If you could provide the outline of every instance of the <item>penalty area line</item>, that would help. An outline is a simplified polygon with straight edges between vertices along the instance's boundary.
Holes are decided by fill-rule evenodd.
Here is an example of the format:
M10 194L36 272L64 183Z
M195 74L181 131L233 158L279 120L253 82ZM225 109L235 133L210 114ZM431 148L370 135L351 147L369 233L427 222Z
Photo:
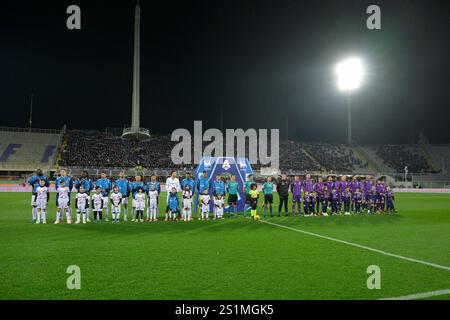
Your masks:
M403 296L387 298L378 299L381 300L413 300L417 299L426 298L444 295L450 294L450 289L445 289L447 290L440 290L428 292L414 294Z
M450 267L437 264L421 260L395 254L391 253L381 250L369 247L355 243L342 240L310 232L295 228L263 220L258 220L262 223L268 224L274 226L305 234L316 237L348 245L374 252L387 256L394 257L403 260L425 265L444 270L450 271Z

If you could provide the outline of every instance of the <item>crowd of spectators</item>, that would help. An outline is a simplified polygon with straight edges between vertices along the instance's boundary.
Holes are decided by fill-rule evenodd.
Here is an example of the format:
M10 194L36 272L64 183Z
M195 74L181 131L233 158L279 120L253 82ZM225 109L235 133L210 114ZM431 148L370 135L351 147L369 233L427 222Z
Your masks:
M311 159L304 151L302 144L298 142L294 141L284 141L280 143L279 151L280 165L280 170L283 172L287 172L295 170L312 171L317 171L321 170L320 164Z
M356 167L362 167L367 164L362 163L362 161L354 155L352 149L347 145L341 144L319 143L303 143L302 145L307 152L324 167L329 171L340 172L350 172L354 171Z
M170 141L170 136L166 135L153 135L146 141L135 141L123 139L110 133L95 131L89 131L71 130L66 135L67 141L67 145L62 152L59 164L63 166L112 167L134 167L139 164L144 167L158 168L175 167L172 162L170 157L170 153L175 143Z
M418 152L417 147L413 146L405 145L378 145L375 149L377 156L382 159L385 164L393 168L398 172L403 172L406 165L409 172L418 173L428 173L433 172L423 155Z
M148 169L160 168L175 169L182 169L183 165L174 165L171 159L171 151L178 142L172 142L170 135L153 135L146 141L138 141L126 140L107 132L79 130L70 130L65 137L65 147L61 150L59 166L88 167L97 167L106 168L110 167L123 168L130 168L139 165ZM341 173L346 172L350 173L360 168L367 167L367 162L363 162L353 154L352 148L344 144L316 143L303 143L295 141L280 141L279 152L280 170L287 173L297 171L323 171ZM410 146L386 145L376 146L375 152L386 164L399 172L403 172L404 166L408 166L409 172L424 173L431 172L429 165L423 156L414 148ZM261 166L257 164L251 166L257 171ZM204 142L203 148L209 143Z

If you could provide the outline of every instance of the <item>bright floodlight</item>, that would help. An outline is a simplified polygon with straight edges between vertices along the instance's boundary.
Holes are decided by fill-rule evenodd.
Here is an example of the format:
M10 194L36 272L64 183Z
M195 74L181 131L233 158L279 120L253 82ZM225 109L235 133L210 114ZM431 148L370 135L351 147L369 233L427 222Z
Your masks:
M361 61L357 58L350 58L340 63L336 66L336 72L338 79L337 84L340 90L347 91L352 91L358 89L360 85L363 75L363 67Z

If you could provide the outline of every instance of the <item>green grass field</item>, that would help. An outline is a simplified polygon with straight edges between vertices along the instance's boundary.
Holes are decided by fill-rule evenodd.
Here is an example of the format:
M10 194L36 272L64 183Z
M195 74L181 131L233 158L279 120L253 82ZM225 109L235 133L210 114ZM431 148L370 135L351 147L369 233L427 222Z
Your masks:
M266 220L277 225L240 218L211 221L137 223L70 225L54 225L55 212L54 195L51 196L47 225L35 225L31 223L30 197L29 193L0 193L0 299L374 299L395 297L450 288L450 196L434 194L398 194L396 205L399 212L393 215L310 217L277 217ZM70 265L78 265L81 270L81 290L69 290L66 286L67 277L66 268ZM372 264L381 268L381 290L367 289L367 268ZM316 234L439 265L443 268L415 262L316 236ZM450 299L450 295L441 295L436 299ZM297 232L291 229L302 230L313 234Z

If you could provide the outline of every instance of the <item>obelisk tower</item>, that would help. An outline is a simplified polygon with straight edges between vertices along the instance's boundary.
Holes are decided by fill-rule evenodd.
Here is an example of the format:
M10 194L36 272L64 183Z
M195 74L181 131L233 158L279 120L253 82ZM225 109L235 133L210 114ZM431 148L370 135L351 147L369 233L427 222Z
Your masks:
M122 137L126 138L139 139L144 139L149 137L149 129L140 128L140 10L139 1L138 1L135 8L134 40L134 46L133 69L133 80L132 103L132 115L131 128L125 128Z

